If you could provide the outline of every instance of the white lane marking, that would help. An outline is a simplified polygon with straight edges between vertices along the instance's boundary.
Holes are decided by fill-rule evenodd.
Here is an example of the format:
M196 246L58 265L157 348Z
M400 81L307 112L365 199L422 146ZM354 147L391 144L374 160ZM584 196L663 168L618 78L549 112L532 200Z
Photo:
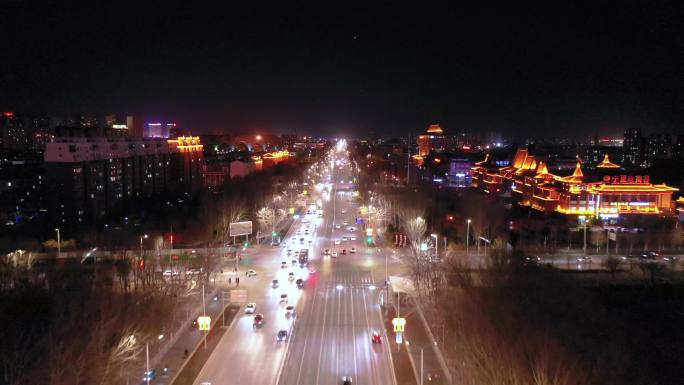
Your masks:
M304 347L302 353L302 359L300 360L300 364L298 369L297 378L297 384L301 383L300 379L305 356L306 356L307 347L308 345L308 341L310 333L306 333L306 334L304 342ZM313 309L315 309L316 298L315 291L314 292L314 296L310 309L311 309L310 313L313 313Z
M372 357L373 343L371 340L371 348L367 351L370 353L366 356L369 358L369 364L371 371L371 376L374 384L378 384L377 377L377 369L375 363L374 357ZM372 329L368 315L369 310L366 299L366 292L364 289L363 293L363 297L364 315L368 332L371 332Z
M316 376L316 384L319 383L321 363L323 348L324 344L325 326L326 322L327 310L329 300L328 295L328 287L326 287L324 293L325 297L324 310L323 318L323 322L321 330L320 347L318 356L318 360Z
M356 332L355 328L354 305L354 294L357 288L353 288L350 293L351 309L352 341L353 362L354 366L354 378L358 378L358 374L356 344ZM354 273L358 276L358 271Z

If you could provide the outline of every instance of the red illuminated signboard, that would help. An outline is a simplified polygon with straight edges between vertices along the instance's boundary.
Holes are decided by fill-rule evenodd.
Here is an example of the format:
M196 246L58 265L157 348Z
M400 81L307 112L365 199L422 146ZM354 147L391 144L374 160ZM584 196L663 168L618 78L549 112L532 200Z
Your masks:
M638 176L630 175L619 175L609 176L607 175L603 177L603 182L607 184L650 184L650 177L647 175L643 176L637 175Z

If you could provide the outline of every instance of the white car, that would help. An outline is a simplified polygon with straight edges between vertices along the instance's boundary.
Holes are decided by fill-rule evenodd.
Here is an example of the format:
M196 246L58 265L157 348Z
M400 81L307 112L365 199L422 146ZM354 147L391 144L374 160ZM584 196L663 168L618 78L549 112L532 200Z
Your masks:
M332 252L331 256L332 258L336 258L338 255L338 253L336 252Z
M245 308L244 312L247 314L251 314L255 313L256 307L256 303L248 303Z
M285 312L286 317L289 317L294 315L295 313L295 309L293 305L289 305L285 307L286 314Z
M348 226L350 224L346 221L344 222L343 223L344 226Z
M354 236L350 236L349 240L350 239L352 241L356 241L357 238Z
M339 229L342 227L338 224L333 225L335 226L335 229Z
M349 238L347 236L343 236L342 239L342 241L347 241Z
M356 253L356 250L353 246L350 250L350 253Z
M335 245L340 245L340 243L341 243L339 239L335 239L334 242Z
M257 272L255 270L251 269L249 270L247 270L246 274L248 277L252 277L257 275Z
M329 255L330 253L330 249L328 248L327 247L324 251L324 255Z

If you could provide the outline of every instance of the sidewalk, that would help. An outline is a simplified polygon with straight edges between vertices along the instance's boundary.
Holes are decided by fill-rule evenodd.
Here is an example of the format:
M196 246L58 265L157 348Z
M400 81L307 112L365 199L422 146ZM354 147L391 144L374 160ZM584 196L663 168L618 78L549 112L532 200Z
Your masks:
M387 341L385 341L391 353L391 357L397 381L397 385L416 385L416 380L415 375L412 369L409 354L403 345L397 345L395 341L395 334L393 331L392 319L396 316L396 312L394 306L390 305L383 309L383 314L384 326L386 330Z
M203 336L196 326L192 326L192 320L203 313L201 303L194 307L191 312L189 320L177 330L168 337L170 345L165 345L159 348L155 348L153 344L150 347L150 369L156 369L157 377L149 383L151 384L162 385L167 385L185 361L184 352L187 348L190 354ZM213 292L206 294L206 305L207 315L214 320L221 314L222 308L220 288L216 288ZM142 382L143 372L138 373L131 373L131 384L137 384ZM213 301L212 298L218 294L219 296L219 301ZM167 374L162 373L165 365L169 370Z
M397 345L395 339L396 335L393 331L392 319L396 316L395 302L384 309L384 319L388 339L387 343L391 350L391 354L398 385L415 385L420 384L421 368L421 348L423 348L423 383L430 385L447 385L448 381L441 368L431 340L422 324L410 298L402 299L402 305L400 309L400 316L406 319L406 330L403 335L403 344Z
M228 330L228 326L236 317L240 309L238 305L228 305L225 310L225 319L226 327L221 327L221 321L217 321L212 327L207 336L207 346L205 350L201 339L197 341L190 351L189 359L177 374L171 374L171 379L172 383L178 385L192 384L213 352L216 347L223 336Z

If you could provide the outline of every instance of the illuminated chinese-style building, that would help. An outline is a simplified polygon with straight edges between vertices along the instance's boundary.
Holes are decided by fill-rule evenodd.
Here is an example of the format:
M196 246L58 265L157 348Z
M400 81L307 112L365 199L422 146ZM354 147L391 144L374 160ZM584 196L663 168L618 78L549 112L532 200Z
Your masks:
M443 129L441 128L439 124L433 124L428 127L425 133L419 135L418 140L419 149L417 154L421 157L425 157L433 150L443 150L444 146L445 138Z
M545 162L528 153L527 149L518 149L510 166L501 168L492 163L489 155L473 167L472 186L485 192L495 194L510 190L517 199L519 204L541 211L554 211L568 215L591 216L606 220L615 220L624 215L652 215L671 216L675 215L675 204L672 199L672 194L679 189L662 184L652 184L648 175L630 175L624 172L620 166L610 161L608 156L586 175L579 160L572 174L565 176L561 176L550 173Z
M279 151L262 154L261 158L263 161L263 167L268 168L280 163L290 160L290 153L286 150L282 150L284 151Z

